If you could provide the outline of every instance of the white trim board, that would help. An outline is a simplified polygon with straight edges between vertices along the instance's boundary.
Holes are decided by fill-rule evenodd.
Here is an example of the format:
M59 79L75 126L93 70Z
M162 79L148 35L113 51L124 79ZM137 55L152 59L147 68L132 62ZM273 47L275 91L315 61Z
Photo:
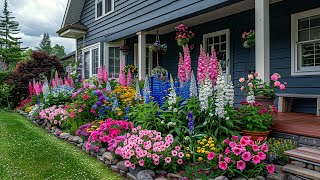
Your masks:
M138 61L138 43L135 43L134 46L134 64L139 70ZM145 50L149 53L149 72L147 72L145 73L150 75L153 67L153 53L149 51ZM150 47L149 46L152 44L146 44L146 49Z

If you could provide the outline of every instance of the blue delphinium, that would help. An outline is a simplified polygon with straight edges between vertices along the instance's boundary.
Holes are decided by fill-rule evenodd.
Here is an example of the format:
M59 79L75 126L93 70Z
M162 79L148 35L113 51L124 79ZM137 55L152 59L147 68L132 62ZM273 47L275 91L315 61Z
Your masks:
M149 102L150 104L150 92L149 79L150 78L146 77L143 90L144 103L148 104Z
M188 123L189 135L193 135L194 133L194 118L192 112L189 112L188 115Z

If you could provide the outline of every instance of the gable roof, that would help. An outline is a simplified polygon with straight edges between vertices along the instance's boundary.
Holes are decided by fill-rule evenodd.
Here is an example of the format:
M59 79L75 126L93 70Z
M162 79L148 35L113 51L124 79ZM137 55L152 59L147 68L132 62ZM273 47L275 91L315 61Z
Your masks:
M68 0L68 3L65 12L62 24L61 23L61 28L62 28L68 25L73 24L74 24L80 21L81 14L85 3L85 0Z

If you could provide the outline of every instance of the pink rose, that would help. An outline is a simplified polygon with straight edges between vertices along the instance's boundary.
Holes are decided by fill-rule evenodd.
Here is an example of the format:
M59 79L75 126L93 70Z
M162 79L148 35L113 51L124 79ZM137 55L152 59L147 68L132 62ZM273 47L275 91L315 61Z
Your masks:
M252 83L248 83L248 85L249 87L253 87L253 84Z
M258 77L258 72L255 72L254 75L256 77Z
M279 81L275 81L274 84L275 87L279 87L281 84Z
M285 88L286 88L284 84L281 84L279 87L280 90L285 90Z
M245 81L245 78L243 77L239 79L239 82L242 83Z
M272 75L271 78L272 81L278 81L279 78L278 73L277 75L276 73Z
M248 78L249 80L253 79L253 74L248 74Z
M245 89L244 86L241 86L240 90L243 91Z

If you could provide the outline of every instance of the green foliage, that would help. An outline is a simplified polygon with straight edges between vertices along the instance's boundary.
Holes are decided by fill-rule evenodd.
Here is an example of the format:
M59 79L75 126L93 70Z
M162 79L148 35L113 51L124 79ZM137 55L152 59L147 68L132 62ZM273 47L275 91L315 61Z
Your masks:
M197 179L206 180L213 179L218 176L217 174L217 170L215 170L211 167L210 163L205 162L203 161L204 162L199 162L195 164L194 163L188 164L184 167L184 171L183 172L182 177L192 177L193 179Z
M66 55L64 47L58 44L54 44L56 45L52 47L49 33L45 33L44 32L43 37L39 45L39 47L37 47L37 50L43 51L52 56L55 56L59 58L57 59L60 59Z
M56 56L60 59L64 57L66 55L64 46L57 44L56 43L54 47L52 47L51 54L52 55Z
M49 95L47 96L45 101L43 101L44 103L44 108L46 108L50 107L54 105L63 105L68 103L72 101L71 97L69 96L64 95L61 93L59 93L57 97L54 97L54 94L50 93L51 94L47 94Z
M289 162L289 158L284 153L285 151L290 150L297 148L297 143L294 141L286 139L281 139L271 138L268 140L269 152L268 150L268 155L270 163L278 164L280 165L284 165L288 163Z
M10 72L8 71L0 71L0 84L4 83L7 79Z
M7 105L7 106L10 110L11 106L12 103L9 100L9 98L13 89L14 89L14 85L5 84L1 84L0 87L0 102L6 101Z

